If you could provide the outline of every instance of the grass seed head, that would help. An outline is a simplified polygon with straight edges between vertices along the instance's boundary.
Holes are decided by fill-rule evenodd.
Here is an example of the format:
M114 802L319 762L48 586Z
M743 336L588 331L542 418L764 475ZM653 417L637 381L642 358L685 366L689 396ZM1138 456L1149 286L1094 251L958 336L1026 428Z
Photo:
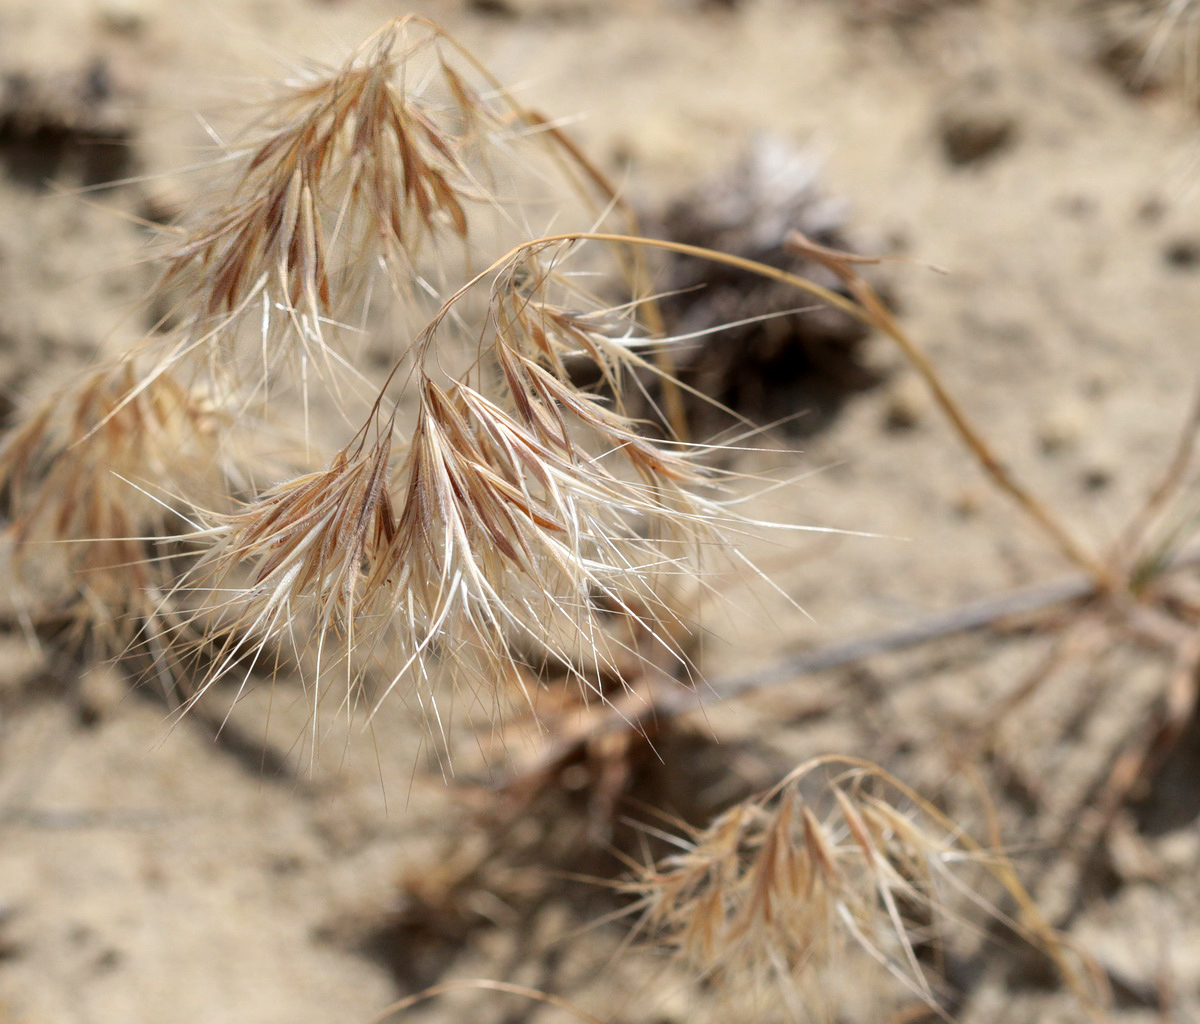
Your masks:
M909 800L879 768L858 764L826 782L816 804L807 794L816 763L801 767L771 792L736 806L680 843L681 851L644 870L631 885L645 926L702 975L736 985L783 984L796 992L858 959L876 966L904 990L937 1008L937 978L931 977L917 948L939 946L955 918L950 898L973 884L958 876L970 869L989 868L989 860L947 821Z
M206 210L168 258L163 284L186 278L183 302L206 328L214 320L245 312L260 296L269 316L281 315L283 327L297 321L304 330L319 332L323 320L343 314L378 260L413 263L427 240L468 235L466 204L484 198L474 183L463 153L470 141L463 131L499 126L485 104L443 61L440 65L442 83L451 100L446 108L411 91L404 63L414 55L404 43L404 25L394 23L339 69L271 98L269 122L260 141L235 154L235 181L216 207Z
M75 607L78 617L123 643L138 619L157 614L163 591L172 575L153 539L178 532L179 518L172 508L227 492L230 461L221 440L224 425L218 405L206 394L187 388L166 371L144 369L128 359L89 374L62 393L56 394L11 431L0 453L0 478L11 524L6 530L18 575L46 605Z

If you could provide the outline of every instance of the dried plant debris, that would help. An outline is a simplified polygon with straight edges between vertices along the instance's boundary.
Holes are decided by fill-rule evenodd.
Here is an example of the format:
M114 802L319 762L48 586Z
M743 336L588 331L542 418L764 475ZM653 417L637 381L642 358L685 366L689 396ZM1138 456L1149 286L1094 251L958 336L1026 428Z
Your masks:
M787 419L789 429L804 436L828 427L848 397L877 383L877 377L862 361L862 346L868 330L849 316L832 308L804 306L794 288L725 265L672 257L663 287L662 306L670 334L695 338L672 349L677 372L686 385L758 424ZM658 229L672 240L731 253L799 274L837 291L840 283L830 270L789 252L785 244L789 231L798 230L820 245L846 250L845 205L826 196L819 186L820 161L814 154L772 135L758 136L734 167L671 204ZM694 402L690 412L700 426L724 425L729 421L708 403ZM712 334L719 325L732 325Z
M624 879L633 865L648 865L671 851L661 825L664 818L697 828L752 792L742 764L755 756L740 745L720 745L707 731L666 720L653 732L615 731L588 739L541 774L521 776L499 791L483 783L475 790L460 783L456 796L479 809L473 822L441 840L435 854L418 862L401 863L392 900L329 924L322 937L346 948L357 948L386 967L407 991L435 983L458 957L480 943L481 934L495 927L523 937L544 934L554 919L571 931L621 914L629 904Z
M388 971L403 991L415 991L435 983L450 969L456 959L478 942L479 934L493 927L514 927L525 920L531 907L544 898L545 880L538 871L501 861L485 833L466 830L458 832L451 841L440 843L435 855L401 865L392 898L382 907L375 903L351 909L321 924L312 934L317 941L364 955Z

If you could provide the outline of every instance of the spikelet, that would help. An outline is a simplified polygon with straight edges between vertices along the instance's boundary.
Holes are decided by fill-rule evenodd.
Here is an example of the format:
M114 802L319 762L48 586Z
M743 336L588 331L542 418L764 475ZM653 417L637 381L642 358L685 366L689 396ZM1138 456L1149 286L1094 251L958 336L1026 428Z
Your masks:
M316 368L329 382L362 381L362 373L334 336L348 328L359 333L373 295L393 296L391 313L413 328L433 311L427 305L493 246L501 224L524 233L528 226L518 208L534 200L513 195L514 182L538 167L535 183L555 210L566 194L582 191L581 175L592 184L590 222L597 218L595 192L610 200L598 177L559 133L503 91L476 61L438 28L412 16L390 22L359 48L341 68L303 80L269 99L255 142L230 153L211 192L215 200L192 216L182 238L167 252L159 290L171 289L188 328L181 356L203 353L212 368L227 370L231 354L241 371L233 386L277 387L279 370ZM256 325L262 336L254 345L238 345L238 326L245 321ZM453 55L468 73L454 70Z
M639 531L648 518L674 514L651 491L611 473L600 460L582 458L566 439L565 424L545 405L530 399L525 421L508 414L490 398L461 384L448 392L427 381L402 487L403 499L398 537L385 571L395 582L400 621L416 621L425 634L408 637L406 646L419 651L437 633L469 637L493 661L505 662L514 640L548 646L566 662L578 661L580 645L604 662L602 633L595 622L598 599L625 608L632 593L652 607L660 606L651 581L673 558Z
M936 1009L938 980L929 974L930 959L917 951L938 952L949 926L960 924L951 908L955 893L972 892L971 901L987 908L976 892L982 872L990 872L1012 891L1013 883L1001 857L989 857L950 822L875 765L830 757L802 765L771 791L736 806L679 842L680 851L645 869L630 885L643 926L701 974L729 985L784 985L792 994L821 988L822 979L858 960L873 964L900 986L903 996L917 996ZM825 782L812 800L813 772L830 764L843 770Z
M282 483L234 515L212 517L200 538L214 543L190 585L216 595L210 602L229 624L226 657L216 660L209 682L247 651L269 643L320 652L326 666L348 662L357 648L389 654L382 664L390 691L407 678L424 679L439 655L490 679L512 669L514 642L551 649L566 662L577 662L584 648L592 661L608 662L599 605L628 610L635 594L641 619L668 614L653 583L662 574L684 571L684 552L673 552L644 529L650 519L665 520L660 530L690 535L709 529L718 513L699 504L669 503L656 489L613 473L601 461L584 457L569 441L562 418L531 397L524 423L486 396L460 383L446 389L425 377L416 422L398 466L392 467L389 431L372 447L340 451L325 470ZM635 458L645 474L667 462L647 455L648 443L638 438ZM682 497L677 480L664 493ZM677 474L685 460L668 456Z
M349 220L338 225L339 267L344 273L348 252L360 253L364 266L382 249L416 246L421 234L436 237L445 230L465 237L468 226L461 196L471 191L468 172L459 153L460 143L442 115L406 93L397 79L396 32L390 30L335 74L300 87L276 100L274 115L285 122L240 160L237 184L221 209L198 227L168 259L167 281L192 268L197 272L189 293L203 317L236 313L261 290L272 304L314 318L330 311L332 301L321 212L332 210ZM460 108L458 120L477 112ZM460 91L460 103L469 104L472 98Z
M11 430L0 452L0 476L9 522L7 534L17 575L40 600L97 629L119 646L140 619L155 615L171 574L156 547L155 538L177 533L182 521L170 508L228 492L231 460L220 438L226 425L212 397L188 388L162 369L145 372L131 358L95 371L52 397Z
M206 513L210 526L193 537L209 544L203 559L176 584L175 591L195 590L204 598L202 608L186 624L212 642L221 638L207 680L198 687L197 695L248 651L260 651L265 643L287 636L294 641L300 633L333 633L353 641L355 620L363 604L363 583L369 568L390 545L396 528L388 491L390 449L387 435L368 450L361 444L338 453L326 470L305 474L272 488L238 512L230 514Z
M408 434L381 413L383 393L354 441L321 471L281 484L235 515L212 518L198 538L215 544L190 584L220 594L219 607L231 625L229 657L217 660L210 681L254 645L270 643L317 652L323 665L350 665L358 648L372 653L388 692L431 677L430 663L448 659L463 674L493 681L513 673L517 649L546 651L568 665L610 666L616 651L603 623L606 614L628 615L656 635L680 634L661 625L675 616L663 594L665 582L700 571L706 551L734 517L703 493L710 480L692 451L648 440L637 422L572 382L566 363L584 358L597 366L601 379L615 383L642 364L636 338L611 310L566 312L546 295L554 275L535 278L506 264L495 284L480 356L465 373L440 380L420 369L400 394L417 396L415 416ZM450 315L441 315L413 347L435 362ZM368 668L349 668L352 689ZM373 435L381 439L368 449L362 439Z

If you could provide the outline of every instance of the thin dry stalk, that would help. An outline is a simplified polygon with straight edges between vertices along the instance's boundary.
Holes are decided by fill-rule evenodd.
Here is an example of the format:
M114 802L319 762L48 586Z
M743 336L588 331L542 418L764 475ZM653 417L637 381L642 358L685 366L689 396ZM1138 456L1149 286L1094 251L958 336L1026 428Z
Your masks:
M1186 421L1181 430L1170 458L1161 475L1149 491L1142 504L1121 533L1110 556L1112 563L1120 567L1130 578L1131 586L1137 587L1146 583L1162 569L1173 553L1171 544L1166 545L1166 550L1147 551L1147 536L1184 485L1188 471L1193 463L1197 441L1200 436L1200 389L1198 389Z
M990 478L1017 503L1069 560L1090 574L1102 592L1114 592L1119 589L1113 570L1085 549L1046 506L1021 483L996 454L949 391L933 363L900 326L870 284L856 271L855 265L880 261L827 249L792 231L789 244L796 252L831 269L849 290L848 298L810 280L757 261L678 242L598 232L577 232L548 236L516 247L453 296L434 320L435 326L452 303L490 271L556 245L589 242L636 249L656 249L720 263L789 285L845 313L892 338L929 387L959 437ZM637 365L645 369L646 361L639 360Z
M859 319L880 330L895 341L908 361L926 382L935 400L964 444L980 464L987 476L1033 520L1069 560L1092 575L1101 591L1113 591L1117 586L1112 569L1085 549L1073 535L1041 501L1025 487L994 451L949 391L936 367L924 352L902 328L871 286L855 268L855 264L875 261L831 250L810 241L794 231L789 244L796 252L821 263L836 273L855 300L855 312Z
M905 332L868 282L855 270L855 265L880 261L840 252L816 244L793 231L788 245L798 253L831 269L844 284L850 297L846 297L805 278L753 260L682 243L605 233L590 232L555 235L523 244L496 263L507 262L523 254L570 242L593 242L637 249L657 249L695 258L709 260L787 284L847 314L892 338L912 365L924 379L952 427L992 481L1015 501L1070 561L1090 574L1101 591L1110 594L1120 589L1112 568L1086 550L1056 516L1034 495L1000 459L947 388L938 370L913 339Z
M585 1024L609 1024L558 995L520 985L485 979L464 979L436 985L392 1003L372 1019L368 1024L382 1024L391 1018L423 1002L457 991L488 991L513 995L565 1011Z

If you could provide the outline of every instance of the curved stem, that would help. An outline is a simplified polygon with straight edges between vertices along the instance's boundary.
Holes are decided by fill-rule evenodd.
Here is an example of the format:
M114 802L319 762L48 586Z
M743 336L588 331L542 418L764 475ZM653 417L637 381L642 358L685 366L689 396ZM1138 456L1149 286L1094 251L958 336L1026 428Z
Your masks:
M441 321L464 294L503 266L531 251L559 244L588 241L661 250L718 263L786 284L808 294L890 337L930 388L936 402L959 437L993 482L1013 499L1069 560L1087 572L1096 582L1098 591L1110 594L1122 589L1114 569L1086 550L1039 499L1021 483L993 451L944 384L932 361L901 327L874 290L852 266L853 262L879 262L850 256L814 244L795 231L789 241L794 251L829 268L844 282L852 299L798 275L745 257L675 241L604 232L569 232L531 240L518 244L451 294L421 335L419 358L423 358Z
M424 1001L455 991L478 990L492 991L521 996L566 1011L587 1024L608 1024L601 1019L585 1011L559 996L521 985L484 979L465 979L436 985L392 1003L372 1019L368 1024L382 1024L390 1017Z
M852 266L852 258L813 243L797 232L793 232L790 241L792 251L821 263L838 275L856 301L858 319L888 335L899 347L907 360L925 381L938 405L961 440L995 484L1012 498L1042 529L1067 558L1092 576L1100 592L1111 593L1121 588L1112 568L1086 550L1038 498L1021 483L995 453L948 390L932 361L899 324L875 291Z

